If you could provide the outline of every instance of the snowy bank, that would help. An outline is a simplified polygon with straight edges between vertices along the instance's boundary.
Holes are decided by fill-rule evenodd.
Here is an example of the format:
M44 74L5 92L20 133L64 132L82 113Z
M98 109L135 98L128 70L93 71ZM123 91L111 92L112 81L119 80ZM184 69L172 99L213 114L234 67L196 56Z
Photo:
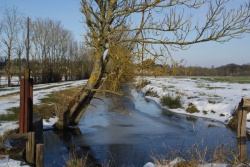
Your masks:
M178 157L176 158L168 163L169 164L163 165L164 164L157 165L151 162L146 163L143 167L173 167L177 165L177 164L181 162L185 162L185 160L181 158ZM230 166L226 164L216 163L208 163L206 164L201 164L199 165L198 163L197 167L228 167ZM238 166L236 167L240 167L242 166ZM186 164L181 164L184 165Z
M145 97L152 99L161 105L159 100L164 96L181 97L182 108L174 109L170 109L173 112L181 114L191 115L201 117L213 119L225 123L231 118L241 99L241 98L246 97L250 98L250 84L243 84L220 82L213 82L200 78L182 78L166 77L162 78L146 77L146 81L147 80L151 82L142 89L146 96L148 91L155 93L158 96L154 97L150 96ZM200 112L194 113L188 113L186 110L190 103L194 104ZM249 112L246 119L250 121L250 114ZM250 122L247 122L247 128L250 128ZM169 109L167 106L161 106L168 109Z

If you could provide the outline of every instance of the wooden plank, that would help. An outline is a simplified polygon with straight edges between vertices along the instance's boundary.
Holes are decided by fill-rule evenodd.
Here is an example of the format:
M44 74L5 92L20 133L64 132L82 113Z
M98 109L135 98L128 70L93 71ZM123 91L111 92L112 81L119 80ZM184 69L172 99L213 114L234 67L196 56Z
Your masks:
M242 100L240 104L239 102L238 113L238 121L237 136L238 150L239 160L242 162L244 162L247 158L246 140L246 120L247 112L242 106Z
M242 107L243 107L246 108L244 107L249 108L250 106L250 98L242 98Z
M237 123L237 137L240 137L241 135L241 126L242 112L242 105L240 102L238 107L237 114L237 118L238 122Z
M32 164L36 163L35 162L35 132L29 132L28 135L28 141L26 143L26 161Z
M44 167L44 145L42 144L37 144L36 147L36 167Z

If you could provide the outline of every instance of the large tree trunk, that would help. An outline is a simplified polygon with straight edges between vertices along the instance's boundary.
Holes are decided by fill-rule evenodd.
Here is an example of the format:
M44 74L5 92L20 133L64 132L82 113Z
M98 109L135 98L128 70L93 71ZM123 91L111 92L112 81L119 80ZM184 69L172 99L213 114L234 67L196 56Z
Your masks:
M68 107L70 114L70 125L77 125L80 120L85 110L89 104L93 97L96 91L96 89L98 89L101 83L102 75L103 77L103 72L104 70L102 57L95 61L94 67L91 75L87 84L81 91L71 102Z
M91 75L87 84L74 98L69 104L66 110L62 113L62 117L59 116L59 121L55 124L55 128L62 129L68 126L69 125L77 125L85 111L93 97L96 91L96 89L98 89L100 85L104 70L104 66L102 57L99 57L99 58L95 60L93 69ZM65 118L65 117L69 117L70 118Z

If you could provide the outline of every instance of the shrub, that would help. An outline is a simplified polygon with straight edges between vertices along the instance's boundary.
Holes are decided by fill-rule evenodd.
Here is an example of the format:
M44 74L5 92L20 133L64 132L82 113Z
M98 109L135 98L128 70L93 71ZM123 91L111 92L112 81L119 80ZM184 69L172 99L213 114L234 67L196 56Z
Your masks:
M145 94L146 96L159 97L157 93L158 92L150 91L152 90L148 90L148 92L147 90Z
M209 149L206 147L203 149L200 144L193 144L191 148L187 149L186 151L180 150L172 150L165 155L163 156L156 156L158 157L153 156L153 160L155 165L158 166L185 167L191 167L208 166L212 167L213 166L244 166L245 164L249 164L249 160L248 159L243 163L240 162L238 158L237 152L236 152L232 149L225 149L223 145L222 146L218 146L214 149L213 150Z
M142 88L149 84L150 84L152 83L148 80L143 79L143 81L142 79L139 83L139 87Z
M66 167L86 167L87 165L86 164L86 160L82 158L74 157L73 158L66 162Z
M203 113L205 116L208 112L204 110L203 109Z
M209 99L208 102L208 103L213 104L215 104L217 102Z
M173 97L169 95L165 95L167 96L163 96L160 100L160 101L163 106L167 106L171 109L180 108L182 107L181 102L180 96L174 97Z
M188 108L185 110L189 113L196 113L200 112L197 108L193 103L189 103Z
M74 146L70 146L71 156L70 154L70 158L67 162L66 160L66 166L64 167L87 167L88 165L87 166L87 162L86 158L80 157L78 157L76 151L76 147Z

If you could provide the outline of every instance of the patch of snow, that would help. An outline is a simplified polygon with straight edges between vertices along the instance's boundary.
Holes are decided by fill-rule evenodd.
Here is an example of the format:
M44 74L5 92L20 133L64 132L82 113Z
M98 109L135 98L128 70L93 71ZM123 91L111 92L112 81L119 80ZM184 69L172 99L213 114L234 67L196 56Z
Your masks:
M7 80L6 76L0 76L0 85L4 85L4 86L8 84L8 80ZM13 77L11 77L11 85L18 85L19 83L19 77L15 76Z
M161 165L163 164L160 165L157 165L151 162L146 163L143 167L173 167L178 163L186 160L183 159L178 157L176 158L168 163L169 164L163 165L165 164ZM229 165L228 164L214 163L208 163L206 164L198 164L198 167L229 167Z
M16 129L18 128L18 124L17 126L16 122L4 122L0 123L0 136L2 136L6 131Z
M10 160L8 155L0 155L0 167L20 167L20 166L25 167L29 167L31 166L27 165L23 162L11 159Z
M209 164L199 165L197 166L199 167L228 167L230 166L226 164L214 163L207 163Z
M177 164L177 163L185 161L183 158L178 157L176 158L169 163L169 166L171 167Z
M52 118L51 118L48 120L43 119L43 129L52 129L52 126L58 121L58 117L54 117Z
M151 162L149 162L147 163L142 167L158 167L156 165Z

